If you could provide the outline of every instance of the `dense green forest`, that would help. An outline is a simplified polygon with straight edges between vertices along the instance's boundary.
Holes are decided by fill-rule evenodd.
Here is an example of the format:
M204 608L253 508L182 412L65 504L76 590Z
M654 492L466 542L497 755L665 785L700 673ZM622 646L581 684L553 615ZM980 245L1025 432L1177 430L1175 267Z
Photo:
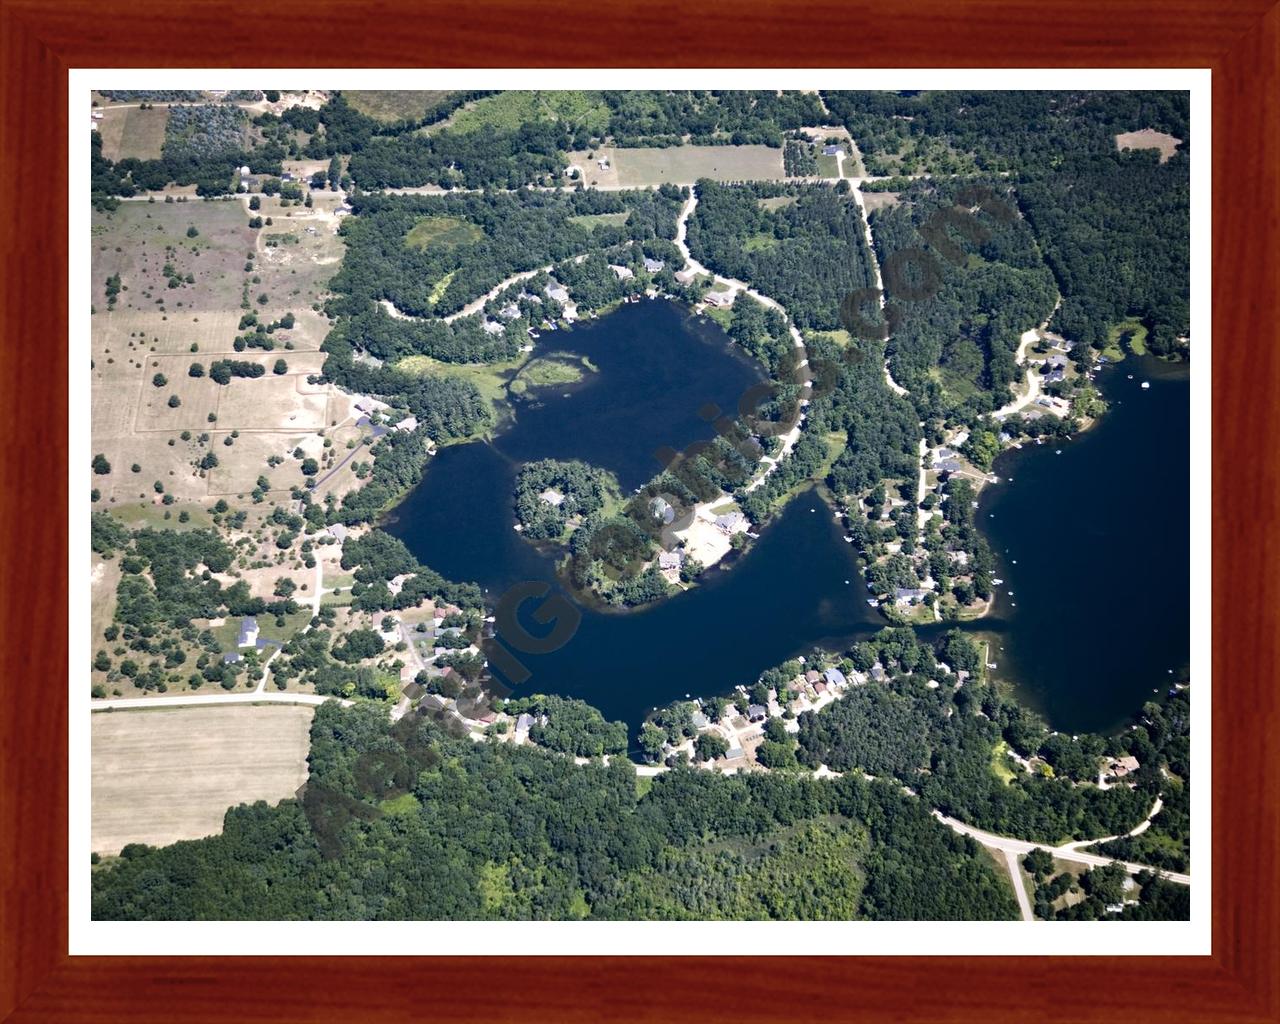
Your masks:
M458 194L444 197L375 195L354 197L351 204L359 216L345 220L341 231L347 247L343 265L330 286L338 297L328 304L331 312L348 315L362 312L372 303L385 298L410 317L442 316L453 312L514 274L570 259L588 251L633 241L673 238L682 198L681 190L669 186L655 191L546 193L523 190L515 193ZM624 224L593 229L576 219L603 214L627 214ZM416 228L427 235L426 245L411 244L410 235Z
M1185 92L1004 92L933 91L921 93L853 92L823 94L826 103L856 137L871 173L952 173L973 167L1007 176L1064 300L1052 326L1072 340L1100 345L1111 325L1131 315L1146 324L1153 352L1171 354L1189 330L1189 95ZM1148 128L1173 136L1181 145L1165 164L1151 151L1117 152L1115 135Z
M783 306L799 328L838 329L840 303L851 292L872 286L873 276L865 243L863 218L852 196L823 185L802 186L761 183L725 185L704 179L697 182L698 205L688 223L688 244L693 257L724 276L744 280ZM783 196L795 198L795 202L769 209L759 201Z
M606 91L600 94L610 111L607 132L619 146L663 146L683 144L718 145L763 144L778 147L783 131L824 123L826 119L816 95L802 92L754 91Z
M868 783L854 776L832 781L776 774L729 777L681 768L658 777L642 797L630 763L578 765L562 754L499 743L476 743L418 715L393 728L375 703L348 708L320 706L313 722L309 780L302 799L232 808L219 835L157 849L131 844L116 863L93 874L94 919L683 919L1010 919L1017 914L1007 885L977 845L934 822L924 805L885 783Z
M1167 785L1162 768L1181 778L1187 767L1189 692L1181 689L1163 704L1147 704L1136 727L1113 737L1086 735L1073 738L1049 731L1039 718L996 687L969 680L959 688L926 686L941 655L955 669L976 670L980 659L962 633L949 634L942 652L917 639L912 629L888 629L848 653L852 666L864 672L878 661L890 676L886 684L857 688L820 712L800 716L799 761L812 767L822 763L835 770L857 770L893 777L916 790L927 804L981 829L1055 845L1069 838L1122 834L1140 822ZM1141 765L1132 788L1120 785L1103 791L1094 785L1102 756L1136 755ZM1041 758L1051 771L1019 773L1004 782L992 768L1001 741L1025 758ZM1171 867L1186 850L1171 848L1169 838L1186 840L1176 798L1163 845L1167 851L1161 863Z
M1019 377L1015 356L1021 334L1048 318L1058 298L1054 280L1042 259L1027 223L1016 214L1008 187L996 182L941 183L922 179L900 195L900 203L872 215L872 231L883 276L890 330L887 349L892 376L909 391L921 418L967 419L1005 404L1009 384Z

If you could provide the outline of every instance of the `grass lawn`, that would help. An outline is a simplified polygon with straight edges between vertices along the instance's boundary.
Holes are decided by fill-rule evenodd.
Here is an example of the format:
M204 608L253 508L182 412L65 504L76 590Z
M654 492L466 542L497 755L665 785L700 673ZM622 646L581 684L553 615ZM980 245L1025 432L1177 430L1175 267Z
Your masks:
M418 799L411 793L405 793L397 797L384 800L380 802L380 809L390 815L400 817L410 817L414 815L420 806Z
M839 164L836 156L820 155L817 158L819 176L826 178L835 178L839 177Z
M202 507L187 505L181 507L157 505L148 500L144 502L137 501L109 507L113 517L131 528L151 527L182 532L204 528L211 528L212 522L209 512ZM188 512L189 522L181 522L178 515L182 511Z
M805 334L807 338L821 338L841 348L847 348L852 342L852 336L849 331L843 329L839 329L834 331L806 331Z
M991 757L991 767L994 774L1006 785L1012 782L1016 774L1010 765L1008 757L1008 744L1002 739L993 747Z
M707 306L702 313L713 320L726 330L731 326L733 318L732 308L724 308Z
M297 612L283 617L285 625L281 627L276 626L276 617L268 613L256 616L260 631L260 638L285 642L310 622L311 614L310 605L305 605ZM225 622L212 630L220 645L222 651L241 651L236 645L241 621L239 617L227 617ZM270 650L259 651L260 659L264 661L271 654Z
M743 250L747 252L751 252L769 249L774 247L778 244L776 237L770 233L762 232L757 232L746 239L743 245Z
M456 275L457 269L448 272L438 281L433 285L428 298L433 306L440 301L451 282Z
M431 247L450 249L477 241L484 236L482 229L476 225L456 218L445 216L428 216L417 221L414 226L405 236L405 245L411 248L424 249Z
M392 122L402 120L420 120L428 110L450 94L447 90L430 91L418 90L393 90L347 91L342 93L350 106L359 112L382 122Z

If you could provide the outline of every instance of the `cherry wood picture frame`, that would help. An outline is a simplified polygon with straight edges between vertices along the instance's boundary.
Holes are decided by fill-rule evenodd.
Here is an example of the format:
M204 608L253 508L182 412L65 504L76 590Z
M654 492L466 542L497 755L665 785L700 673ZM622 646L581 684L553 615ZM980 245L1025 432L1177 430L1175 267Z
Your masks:
M1280 7L1267 0L1037 0L895 0L687 7L666 0L588 5L545 0L537 5L288 0L249 10L213 2L0 0L0 69L4 77L0 146L3 343L0 354L0 642L5 690L0 722L0 1019L16 1022L345 1021L439 1020L666 1021L682 1010L704 1020L1010 1021L1280 1021L1280 890L1277 886L1280 812L1273 744L1277 731L1277 502L1280 497L1280 355L1277 351L1280 78ZM601 67L1206 67L1213 70L1213 243L1213 951L1209 957L676 958L70 957L67 952L67 314L67 71L74 67ZM73 573L84 539L74 539Z

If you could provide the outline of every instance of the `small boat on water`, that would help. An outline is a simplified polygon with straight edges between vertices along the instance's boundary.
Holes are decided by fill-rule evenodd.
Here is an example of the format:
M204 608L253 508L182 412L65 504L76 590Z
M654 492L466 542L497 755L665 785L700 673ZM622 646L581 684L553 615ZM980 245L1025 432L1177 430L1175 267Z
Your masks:
M1150 389L1150 382L1145 381L1140 384L1142 389Z

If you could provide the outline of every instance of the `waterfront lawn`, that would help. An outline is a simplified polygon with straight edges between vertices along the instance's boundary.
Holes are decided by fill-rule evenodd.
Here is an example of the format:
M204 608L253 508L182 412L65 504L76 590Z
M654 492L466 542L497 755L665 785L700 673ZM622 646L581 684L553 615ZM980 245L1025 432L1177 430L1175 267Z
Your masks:
M1131 317L1109 327L1107 344L1102 353L1113 362L1120 362L1130 352L1136 355L1146 355L1147 329L1140 320Z

